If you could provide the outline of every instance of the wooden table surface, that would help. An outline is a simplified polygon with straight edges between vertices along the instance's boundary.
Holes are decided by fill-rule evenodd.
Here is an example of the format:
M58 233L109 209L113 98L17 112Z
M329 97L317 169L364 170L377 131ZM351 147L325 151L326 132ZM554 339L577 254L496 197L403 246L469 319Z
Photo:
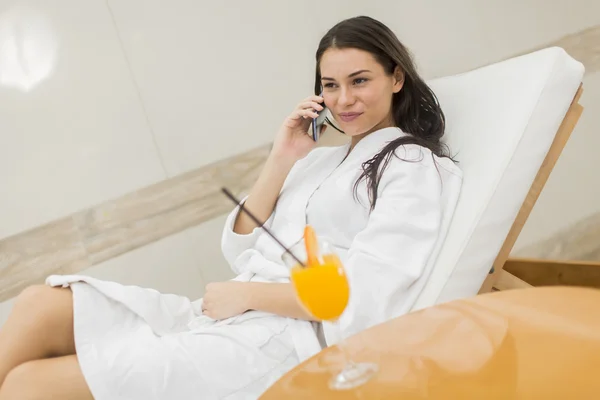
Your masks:
M341 368L343 357L337 346L329 347L285 375L264 394L261 399L461 399L600 399L600 290L570 287L541 287L492 293L440 305L406 315L369 329L347 340L347 348L357 361L379 362L380 370L376 377L361 387L346 391L331 391L327 384L332 374Z

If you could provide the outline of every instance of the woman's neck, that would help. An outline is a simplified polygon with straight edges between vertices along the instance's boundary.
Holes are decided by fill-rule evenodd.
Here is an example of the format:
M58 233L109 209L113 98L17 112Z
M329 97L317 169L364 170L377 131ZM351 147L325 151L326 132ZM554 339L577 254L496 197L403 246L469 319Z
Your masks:
M350 153L361 140L370 134L379 130L387 128L394 126L394 122L392 116L391 118L391 114L389 117L383 120L365 133L353 136L352 135L349 152Z

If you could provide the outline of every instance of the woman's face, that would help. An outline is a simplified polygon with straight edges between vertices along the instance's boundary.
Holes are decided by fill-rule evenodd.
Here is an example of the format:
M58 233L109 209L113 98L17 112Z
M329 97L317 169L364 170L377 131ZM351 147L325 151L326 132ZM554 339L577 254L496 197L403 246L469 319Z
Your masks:
M325 51L321 59L320 68L322 80L324 102L345 134L359 139L376 130L394 125L391 112L392 96L401 90L403 83L403 75L398 69L393 76L389 75L370 53L362 50L349 48L345 49L332 48Z

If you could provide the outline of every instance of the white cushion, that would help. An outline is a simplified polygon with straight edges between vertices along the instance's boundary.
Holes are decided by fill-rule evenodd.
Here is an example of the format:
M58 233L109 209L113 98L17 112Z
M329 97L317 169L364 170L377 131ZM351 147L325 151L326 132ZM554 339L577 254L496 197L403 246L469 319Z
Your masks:
M430 279L416 303L416 309L447 301L476 295L489 272L501 248L583 78L584 66L572 58L563 49L553 47L457 75L433 80L429 84L438 97L447 119L446 141L464 173L463 187L447 239L441 251Z

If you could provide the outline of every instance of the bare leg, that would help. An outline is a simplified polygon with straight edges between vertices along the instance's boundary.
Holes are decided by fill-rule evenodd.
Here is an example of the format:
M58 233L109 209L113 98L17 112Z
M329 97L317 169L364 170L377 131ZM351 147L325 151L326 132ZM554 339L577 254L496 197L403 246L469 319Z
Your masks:
M94 400L82 373L75 355L26 362L12 370L8 375L4 384L0 390L0 400L39 400L46 399L79 400Z
M29 361L75 354L73 326L73 308L72 293L70 289L54 288L42 285L28 287L19 295L8 319L0 331L0 388L2 383L12 369Z

